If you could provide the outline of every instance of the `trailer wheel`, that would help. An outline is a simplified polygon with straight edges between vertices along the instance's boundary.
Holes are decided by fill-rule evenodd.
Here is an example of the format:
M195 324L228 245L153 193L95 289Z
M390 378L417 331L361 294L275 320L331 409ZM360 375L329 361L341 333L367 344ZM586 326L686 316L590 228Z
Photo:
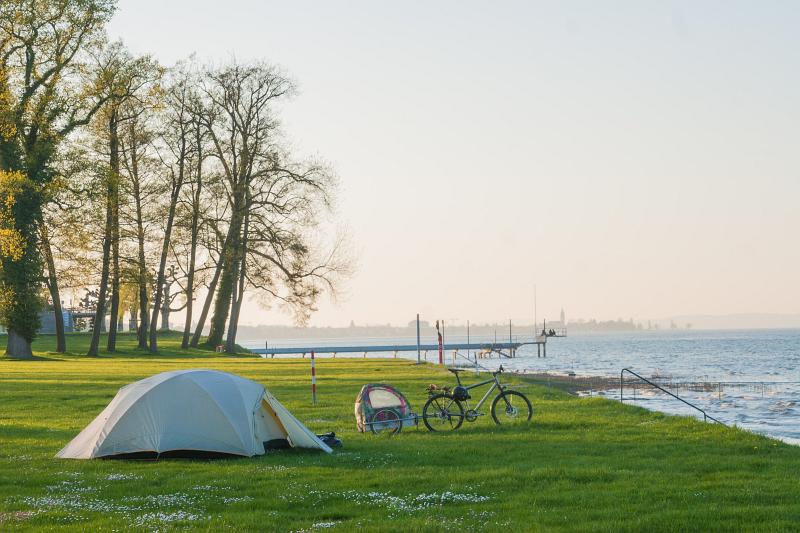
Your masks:
M402 422L397 412L391 409L383 409L376 412L371 419L369 423L371 431L375 434L388 434L393 435L399 433L402 429Z

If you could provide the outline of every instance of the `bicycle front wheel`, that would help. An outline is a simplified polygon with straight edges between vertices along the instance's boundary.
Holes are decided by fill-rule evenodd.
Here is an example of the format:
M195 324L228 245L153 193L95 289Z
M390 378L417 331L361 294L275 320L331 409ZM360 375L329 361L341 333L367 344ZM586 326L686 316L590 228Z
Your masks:
M491 412L492 417L497 425L512 425L526 422L531 420L533 413L533 409L531 403L526 396L519 392L507 390L498 395L492 403Z
M431 431L453 431L457 429L462 425L464 418L464 411L460 402L443 394L438 394L430 397L423 409L423 420L426 427Z

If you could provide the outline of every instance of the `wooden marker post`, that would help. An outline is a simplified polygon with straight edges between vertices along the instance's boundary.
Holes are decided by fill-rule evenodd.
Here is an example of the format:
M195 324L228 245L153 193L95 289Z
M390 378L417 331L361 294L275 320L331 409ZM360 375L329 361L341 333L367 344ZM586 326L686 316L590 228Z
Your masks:
M438 361L440 365L444 365L443 356L443 337L442 332L440 329L439 321L437 319L436 325L438 344L438 354L439 358ZM442 320L442 330L444 324Z
M420 348L420 322L419 313L417 313L416 320L417 345L417 363L419 364L421 363Z
M316 385L315 362L315 354L312 350L311 355L311 372L312 394L312 404L316 406Z

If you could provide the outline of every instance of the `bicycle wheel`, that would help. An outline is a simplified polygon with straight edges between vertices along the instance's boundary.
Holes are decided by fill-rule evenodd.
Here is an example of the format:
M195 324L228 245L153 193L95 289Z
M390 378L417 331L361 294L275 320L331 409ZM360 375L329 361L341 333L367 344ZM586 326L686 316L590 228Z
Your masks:
M431 431L453 431L457 429L462 425L464 418L464 411L460 402L443 394L438 394L431 397L426 403L423 409L423 420L426 427Z
M531 420L533 413L533 409L531 403L526 396L519 392L508 390L499 394L494 400L491 407L491 415L497 425L512 425L526 422Z
M383 409L375 413L370 421L370 425L371 431L375 434L396 434L400 432L402 428L402 422L397 412L390 409Z

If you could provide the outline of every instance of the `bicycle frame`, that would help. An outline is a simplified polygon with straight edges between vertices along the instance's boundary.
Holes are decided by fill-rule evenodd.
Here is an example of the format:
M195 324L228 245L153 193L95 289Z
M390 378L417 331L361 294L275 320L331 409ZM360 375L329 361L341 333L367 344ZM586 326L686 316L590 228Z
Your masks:
M483 396L479 402L475 405L474 410L476 411L481 408L481 407L492 393L497 389L503 391L505 386L501 385L495 374L492 379L464 387L469 390L484 386L490 383L494 383ZM472 410L468 399L463 402L468 409ZM457 381L460 386L465 386L461 384L460 377L456 374Z

